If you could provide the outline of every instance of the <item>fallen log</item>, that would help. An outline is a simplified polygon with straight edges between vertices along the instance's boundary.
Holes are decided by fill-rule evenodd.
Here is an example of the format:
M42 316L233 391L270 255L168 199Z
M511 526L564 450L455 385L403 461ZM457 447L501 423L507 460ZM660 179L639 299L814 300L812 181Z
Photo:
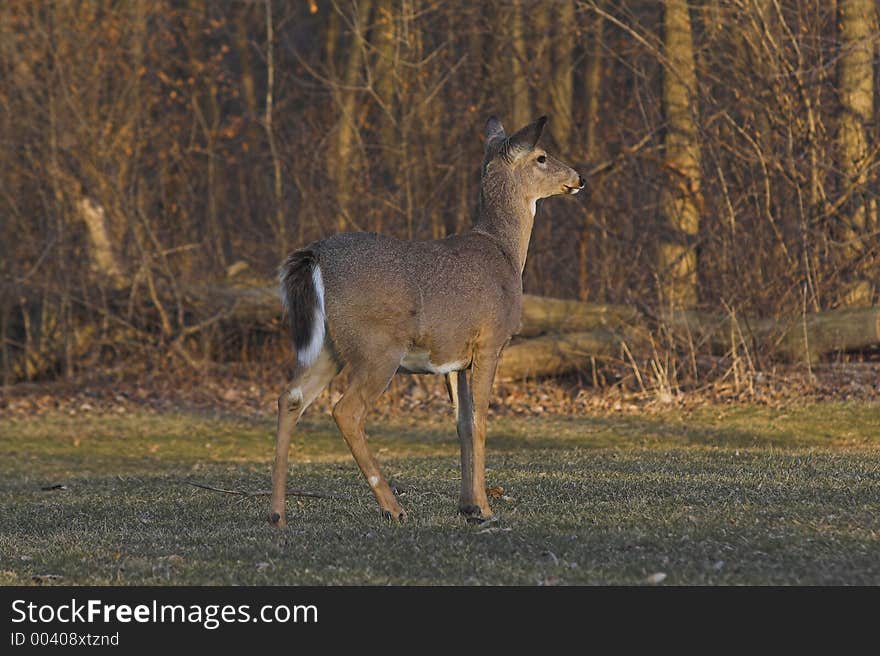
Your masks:
M550 376L587 368L595 357L616 357L620 355L622 336L605 329L601 328L592 331L543 336L524 340L508 345L503 352L496 375L499 381L510 381L533 377Z
M803 319L782 327L780 341L784 352L793 360L800 354L809 354L813 360L821 354L833 352L856 351L870 347L880 345L880 307L871 307L833 310L806 315ZM776 325L773 330L768 332L771 337L779 331L780 325Z
M708 344L714 351L726 352L745 343L749 347L759 344L790 361L814 361L824 354L836 352L855 351L880 345L880 306L833 310L813 313L785 321L713 315L696 311L676 312L667 319L667 323L675 330L690 337L698 347Z
M548 333L562 333L585 332L601 328L613 330L625 325L631 325L639 321L640 313L635 309L627 306L591 304L573 300L567 300L526 294L523 298L523 307L521 328L517 334L523 337L533 337Z

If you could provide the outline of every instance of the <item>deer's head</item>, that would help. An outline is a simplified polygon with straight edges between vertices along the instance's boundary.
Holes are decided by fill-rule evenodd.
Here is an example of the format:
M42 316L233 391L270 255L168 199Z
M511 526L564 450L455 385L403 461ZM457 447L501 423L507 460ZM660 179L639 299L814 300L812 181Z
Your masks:
M503 193L514 194L526 202L533 203L538 199L561 194L576 194L585 186L585 180L574 169L547 153L538 143L547 120L546 115L508 136L499 120L493 116L488 121L485 128L485 155L482 171L484 192L488 186L504 189Z

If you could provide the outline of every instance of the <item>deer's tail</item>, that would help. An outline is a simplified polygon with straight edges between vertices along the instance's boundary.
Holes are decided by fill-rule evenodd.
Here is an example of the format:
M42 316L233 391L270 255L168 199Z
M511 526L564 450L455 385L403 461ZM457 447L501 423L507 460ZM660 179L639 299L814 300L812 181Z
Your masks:
M282 305L287 314L292 341L297 354L297 362L307 367L314 362L323 347L326 334L324 297L324 288L321 271L314 251L308 247L289 254L279 269L280 289Z

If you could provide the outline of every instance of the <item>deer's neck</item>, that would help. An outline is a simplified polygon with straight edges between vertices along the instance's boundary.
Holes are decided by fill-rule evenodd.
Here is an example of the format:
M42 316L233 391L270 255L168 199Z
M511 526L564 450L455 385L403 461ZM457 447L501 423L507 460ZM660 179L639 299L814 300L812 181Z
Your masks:
M495 189L490 192L485 189L481 189L480 209L478 218L474 226L475 231L485 233L496 239L521 274L524 268L535 215L536 200L524 199L510 193L498 193L505 191Z

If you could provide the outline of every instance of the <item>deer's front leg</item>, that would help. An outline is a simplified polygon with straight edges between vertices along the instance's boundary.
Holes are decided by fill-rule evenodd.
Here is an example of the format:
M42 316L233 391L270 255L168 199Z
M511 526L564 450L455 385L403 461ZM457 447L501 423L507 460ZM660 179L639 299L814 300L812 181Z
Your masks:
M482 521L490 518L493 514L488 502L485 480L485 444L489 401L497 363L497 355L476 357L470 372L462 371L458 373L458 419L457 426L461 449L461 464L462 478L459 511L467 517L476 521Z

